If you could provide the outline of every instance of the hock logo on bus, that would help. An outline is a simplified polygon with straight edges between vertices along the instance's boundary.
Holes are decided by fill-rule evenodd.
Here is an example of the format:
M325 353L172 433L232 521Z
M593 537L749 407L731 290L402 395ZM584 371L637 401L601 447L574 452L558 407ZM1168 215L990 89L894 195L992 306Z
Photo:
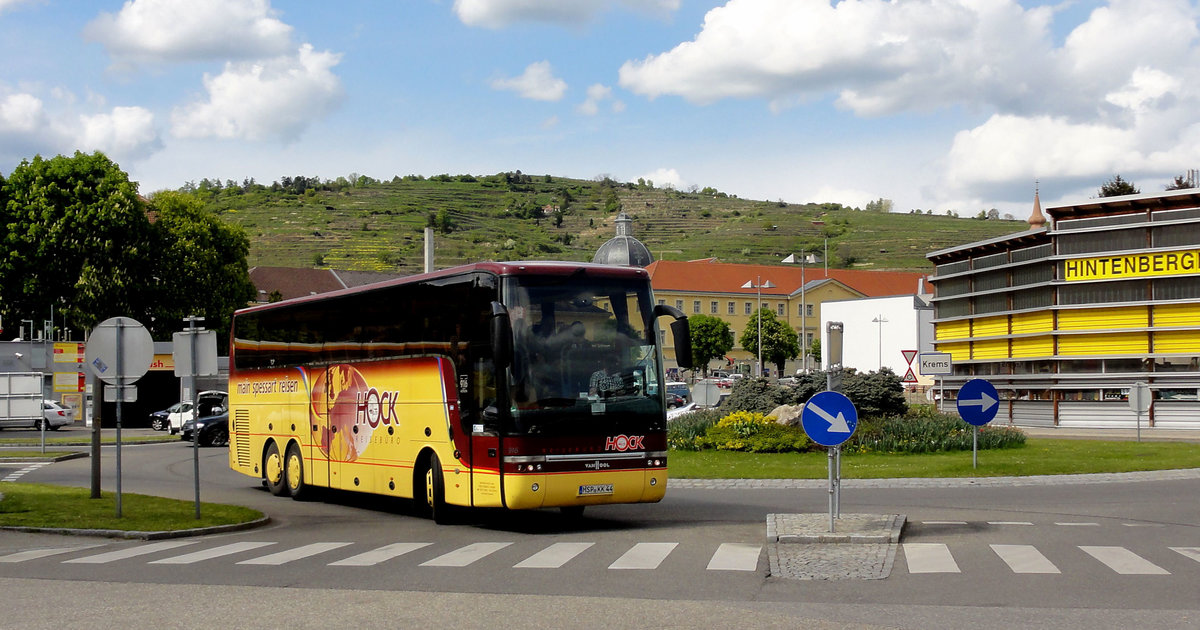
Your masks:
M645 436L633 436L620 435L612 437L607 437L605 444L605 451L619 451L621 452L633 450L640 450L644 449L643 441Z
M365 392L358 392L356 398L356 423L365 423L373 428L381 424L400 424L396 408L398 392L394 391L388 391L380 392L373 387Z

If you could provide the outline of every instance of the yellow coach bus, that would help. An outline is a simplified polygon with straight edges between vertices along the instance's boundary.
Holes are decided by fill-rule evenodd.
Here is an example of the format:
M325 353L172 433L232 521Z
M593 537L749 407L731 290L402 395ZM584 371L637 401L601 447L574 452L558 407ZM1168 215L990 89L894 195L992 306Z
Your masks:
M648 275L643 269L575 263L487 262L241 310L234 314L230 358L230 467L258 479L275 495L302 498L315 486L415 499L418 510L444 523L448 506L505 507L515 509L555 507L577 516L586 505L660 501L667 482L666 419L658 317L669 316L680 366L689 368L691 355L686 316L674 308L654 303Z

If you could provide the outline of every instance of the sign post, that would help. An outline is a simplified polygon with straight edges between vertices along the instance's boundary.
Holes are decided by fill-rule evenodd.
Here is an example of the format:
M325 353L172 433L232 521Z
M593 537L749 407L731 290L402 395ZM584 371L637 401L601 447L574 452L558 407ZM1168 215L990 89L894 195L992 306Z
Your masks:
M216 347L215 331L206 330L202 327L197 327L195 323L204 321L204 317L190 316L183 319L190 326L184 331L173 334L173 361L175 365L174 375L189 378L193 398L192 413L193 430L192 430L194 474L195 518L201 519L199 455L199 420L200 416L198 387L195 379L200 376L213 376L217 374Z
M137 321L127 317L113 317L100 323L89 336L85 352L86 362L94 373L105 383L116 386L116 517L122 517L121 456L122 403L125 396L125 387L134 383L146 373L153 358L153 341L148 331ZM93 476L93 498L100 498L98 471ZM93 439L93 461L99 462L99 440ZM97 436L101 429L102 421L93 422L93 430Z
M971 379L960 388L957 401L957 408L962 419L973 426L973 467L977 469L978 432L980 427L990 422L997 415L999 397L996 389L989 381L982 379Z
M828 447L830 534L835 530L835 512L840 512L840 445L852 436L857 426L857 412L852 402L842 393L826 390L811 397L802 410L801 421L806 434L816 443Z
M1137 381L1131 386L1128 397L1130 408L1137 416L1137 441L1141 442L1141 420L1142 414L1146 413L1151 408L1153 400L1153 395L1147 382L1142 381Z
M953 366L952 355L948 353L932 352L920 354L919 363L919 371L921 375L933 375L937 377L938 389L938 398L935 406L938 411L943 410L944 393L942 376L953 374Z

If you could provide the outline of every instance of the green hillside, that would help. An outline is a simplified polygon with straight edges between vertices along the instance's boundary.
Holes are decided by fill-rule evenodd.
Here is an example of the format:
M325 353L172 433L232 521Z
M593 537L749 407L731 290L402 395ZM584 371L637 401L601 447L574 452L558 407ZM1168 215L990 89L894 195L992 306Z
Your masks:
M642 185L523 175L518 172L482 177L441 175L429 179L411 176L381 183L365 178L321 182L315 178L285 178L271 187L252 184L220 186L204 181L188 188L204 196L210 208L225 220L243 226L251 239L250 265L304 267L321 266L339 269L407 273L419 271L423 260L423 229L431 223L437 226L435 262L439 268L481 260L550 259L586 261L614 234L613 220L621 209L633 218L634 233L658 259L679 260L716 257L725 262L774 264L789 253L822 250L827 240L830 266L917 270L927 269L926 252L1024 230L1025 222L930 215L868 212L833 204L796 204L738 199L712 190L684 192Z

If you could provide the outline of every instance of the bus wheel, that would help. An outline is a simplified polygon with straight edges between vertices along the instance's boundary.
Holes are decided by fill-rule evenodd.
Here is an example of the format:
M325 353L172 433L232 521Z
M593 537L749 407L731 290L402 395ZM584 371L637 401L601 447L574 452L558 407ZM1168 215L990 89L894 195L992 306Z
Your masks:
M311 486L304 481L304 462L299 448L294 444L288 447L284 465L284 473L288 491L294 500L304 500L310 494Z
M284 472L283 461L280 455L277 444L273 443L269 446L263 461L263 474L268 488L273 495L278 496L284 496L287 492L287 485Z
M434 522L445 525L449 520L448 507L445 501L444 477L439 459L434 453L430 458L429 467L426 472L426 479L425 483L426 491L427 511Z

